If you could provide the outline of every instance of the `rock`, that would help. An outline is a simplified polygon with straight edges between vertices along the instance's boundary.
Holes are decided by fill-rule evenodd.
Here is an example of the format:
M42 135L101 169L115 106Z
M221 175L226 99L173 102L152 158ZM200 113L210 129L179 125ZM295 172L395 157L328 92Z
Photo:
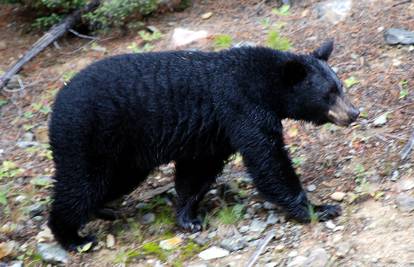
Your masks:
M328 260L329 260L329 256L325 249L321 248L315 248L317 249L313 249L307 259L304 263L304 266L311 267L323 267L327 266Z
M175 28L172 36L173 44L176 47L184 46L203 39L206 39L208 35L208 32L203 30L199 31L194 31L182 28Z
M333 230L337 227L336 226L332 221L333 220L329 220L325 222L325 225L328 229Z
M20 89L21 87L20 82L22 82L22 80L20 76L21 75L15 74L17 75L12 76L12 78L11 78L6 86L8 89L13 90Z
M333 200L340 202L345 198L346 194L347 193L341 192L335 192L329 197Z
M115 238L112 234L108 234L106 237L106 245L109 249L110 248L114 247L115 243Z
M159 245L160 247L161 248L165 250L171 250L177 248L183 241L183 239L179 236L175 236L175 237L168 239L160 241Z
M17 147L24 149L29 147L38 146L39 144L38 142L32 141L19 141L16 143Z
M141 224L147 225L153 223L155 221L156 217L154 213L148 213L144 214L141 218L140 223L141 221Z
M203 251L198 255L201 259L205 260L209 260L214 259L221 258L226 256L229 255L229 251L226 250L219 247L213 246Z
M40 243L45 242L49 242L54 240L54 237L49 227L45 227L45 229L39 232L36 236L37 243L38 242Z
M276 209L276 205L267 201L263 204L264 209L268 210L272 210Z
M352 0L326 0L316 5L316 11L318 15L319 18L326 20L332 23L332 24L336 24L346 19L350 12L352 7Z
M27 133L24 133L21 139L21 141L27 141L29 142L34 141L34 134L30 132L25 132Z
M257 46L256 43L248 41L242 41L240 42L239 42L233 45L234 48L247 47L253 47Z
M307 260L307 258L303 256L297 256L295 257L291 260L287 266L290 267L297 267L306 266L304 265Z
M243 227L242 225L239 229L240 234L241 233L245 233L249 231L250 227L249 229L249 226L245 225Z
M267 223L264 222L258 219L254 219L251 224L250 227L250 231L255 232L259 232L259 233L263 232L266 228L267 227Z
M61 263L65 264L68 263L69 258L67 253L61 246L56 243L50 243L52 244L44 243L38 243L37 245L37 249L38 253L45 262L54 263Z
M407 45L412 44L414 44L414 32L403 29L393 28L389 28L391 29L387 29L384 33L384 38L386 43L390 45L401 44Z
M7 267L23 267L24 265L23 261L13 261L9 263L8 263Z
M278 216L273 212L272 212L270 213L269 214L267 218L266 223L267 224L272 225L276 224L279 220Z
M336 246L336 250L335 255L341 258L345 257L351 249L351 247L352 247L350 242L341 242Z
M399 194L396 198L396 202L397 206L401 211L406 212L412 212L414 209L414 197L401 193L403 194Z
M316 190L316 186L313 184L311 184L307 186L307 190L308 192L312 192Z
M400 181L400 186L401 190L405 191L410 190L414 188L414 180L410 179L405 179Z
M0 260L12 254L15 249L17 245L18 244L14 241L6 241L8 242L4 242L0 243Z
M398 180L399 175L399 171L397 170L396 170L392 173L391 180L391 181L395 181L394 182Z
M31 218L35 217L36 216L41 215L42 213L45 209L45 207L43 203L35 203L27 208L28 213Z
M240 237L235 237L237 238L232 237L234 238L225 239L221 242L220 246L225 249L230 251L231 252L240 250L246 247L247 245L247 243L244 238Z
M378 127L383 125L386 124L387 120L388 112L386 112L384 113L378 117L373 121L373 125Z
M1 41L0 42L0 50L3 50L7 48L7 43L3 40Z
M202 13L201 18L205 20L210 18L211 16L212 18L213 12L208 12L203 14Z
M275 251L280 252L281 252L286 249L285 245L281 244L279 244L275 247Z

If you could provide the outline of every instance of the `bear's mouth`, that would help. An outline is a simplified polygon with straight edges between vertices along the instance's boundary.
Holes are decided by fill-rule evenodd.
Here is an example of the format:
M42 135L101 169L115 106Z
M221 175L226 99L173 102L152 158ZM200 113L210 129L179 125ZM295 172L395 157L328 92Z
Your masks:
M359 110L355 108L347 98L338 96L333 106L328 110L327 115L329 121L337 125L342 126L347 126L349 125L357 119L359 115Z

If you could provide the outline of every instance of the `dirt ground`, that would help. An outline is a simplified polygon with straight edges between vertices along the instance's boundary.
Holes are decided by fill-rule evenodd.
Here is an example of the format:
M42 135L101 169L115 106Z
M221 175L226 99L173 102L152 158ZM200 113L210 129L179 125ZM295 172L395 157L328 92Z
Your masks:
M201 234L191 235L180 232L173 222L171 204L174 200L174 194L171 190L147 200L144 209L139 205L142 194L169 183L172 177L171 165L154 172L149 182L120 204L125 218L112 222L95 221L86 228L98 234L99 246L88 253L71 253L67 265L106 266L120 265L139 266L244 266L268 231L276 230L276 237L269 243L257 262L257 266L414 266L414 217L411 212L414 208L411 198L414 191L413 153L402 161L400 153L413 131L414 109L414 46L389 46L384 42L383 31L392 27L414 30L414 2L395 4L400 1L353 1L351 10L344 20L334 24L319 16L316 7L319 1L303 1L293 6L287 15L278 15L271 11L278 4L274 1L209 1L195 0L191 7L182 12L164 14L147 19L146 24L158 28L163 34L162 38L152 43L155 51L176 49L172 42L173 30L178 27L208 31L210 37L184 47L190 49L214 50L214 34L230 34L234 43L248 41L264 46L270 25L284 23L280 33L291 40L294 52L310 52L328 38L335 38L335 51L329 62L344 81L354 77L357 82L346 90L354 104L361 108L361 118L349 128L342 128L331 125L318 127L298 122L284 121L286 141L297 170L311 199L316 203L336 201L331 198L333 193L346 193L340 203L344 212L342 216L332 222L303 225L286 220L280 211L272 208L279 220L253 235L244 247L220 259L204 261L197 256L199 252L235 235L239 235L243 226L250 226L252 220L266 221L269 211L252 186L239 158L232 161L218 181L218 185L209 193L205 202L209 223ZM69 35L44 51L24 68L20 75L26 86L22 92L15 83L0 94L0 203L0 266L18 262L28 266L45 265L36 249L39 243L51 241L45 227L50 196L50 178L53 174L53 166L47 144L47 122L54 94L70 76L92 62L110 55L130 52L133 44L140 46L143 42L136 31L126 35L115 32L101 37L95 42ZM22 14L11 6L1 5L0 10L0 70L4 70L33 44L41 35L23 30L27 25ZM243 204L244 216L232 224L227 224L216 217L224 205ZM166 252L158 247L158 242L176 235L183 239L182 246ZM149 206L156 215L156 221L144 226L139 223ZM327 259L313 260L312 255L316 248L323 248ZM211 17L202 19L202 15L212 11ZM7 247L14 248L7 253Z

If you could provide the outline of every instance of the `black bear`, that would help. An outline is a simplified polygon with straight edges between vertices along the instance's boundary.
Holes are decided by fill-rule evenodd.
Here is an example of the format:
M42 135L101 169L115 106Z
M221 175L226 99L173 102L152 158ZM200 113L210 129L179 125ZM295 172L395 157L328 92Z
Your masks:
M104 204L129 193L138 186L155 167L173 161L176 167L175 188L178 196L177 205L177 223L186 230L197 231L202 228L196 213L198 204L213 183L231 154L240 152L257 189L265 199L280 206L294 219L303 222L310 221L309 209L311 205L293 168L284 144L281 120L287 118L311 122L318 125L329 122L347 126L358 117L359 112L347 99L337 76L326 62L333 49L333 42L329 41L310 54L297 54L260 47L242 47L219 52L204 52L178 51L121 55L108 58L95 63L78 73L58 94L54 104L50 125L50 139L56 171L49 225L57 241L67 249L71 249L90 241L91 237L80 237L77 231L94 216L109 215L102 211ZM340 215L340 207L335 205L312 206L322 222Z

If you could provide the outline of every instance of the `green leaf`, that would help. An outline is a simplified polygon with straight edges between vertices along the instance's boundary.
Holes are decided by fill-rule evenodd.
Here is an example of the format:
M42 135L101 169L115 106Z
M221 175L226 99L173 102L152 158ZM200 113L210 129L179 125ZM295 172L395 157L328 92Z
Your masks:
M216 35L214 39L214 46L215 50L227 49L227 48L231 47L233 40L231 36L227 34L219 34L221 35Z
M88 242L88 243L82 246L77 248L78 252L81 253L89 251L92 248L93 242Z
M7 204L7 198L6 191L0 191L0 204L3 204L1 205L6 206Z
M269 31L267 38L266 45L271 48L277 50L283 51L288 50L292 47L291 43L288 38L284 37L283 38L277 30L271 30L273 31Z
M346 88L350 88L355 85L360 83L359 80L358 80L353 76L351 76L345 80L344 83L346 87Z
M0 107L1 107L7 104L8 101L5 99L0 99Z
M279 8L274 8L272 9L272 13L277 15L280 16L285 16L289 15L290 5L285 4L283 5Z
M399 82L400 92L400 94L399 99L403 99L408 96L409 93L408 88L408 82L407 80L403 80Z

